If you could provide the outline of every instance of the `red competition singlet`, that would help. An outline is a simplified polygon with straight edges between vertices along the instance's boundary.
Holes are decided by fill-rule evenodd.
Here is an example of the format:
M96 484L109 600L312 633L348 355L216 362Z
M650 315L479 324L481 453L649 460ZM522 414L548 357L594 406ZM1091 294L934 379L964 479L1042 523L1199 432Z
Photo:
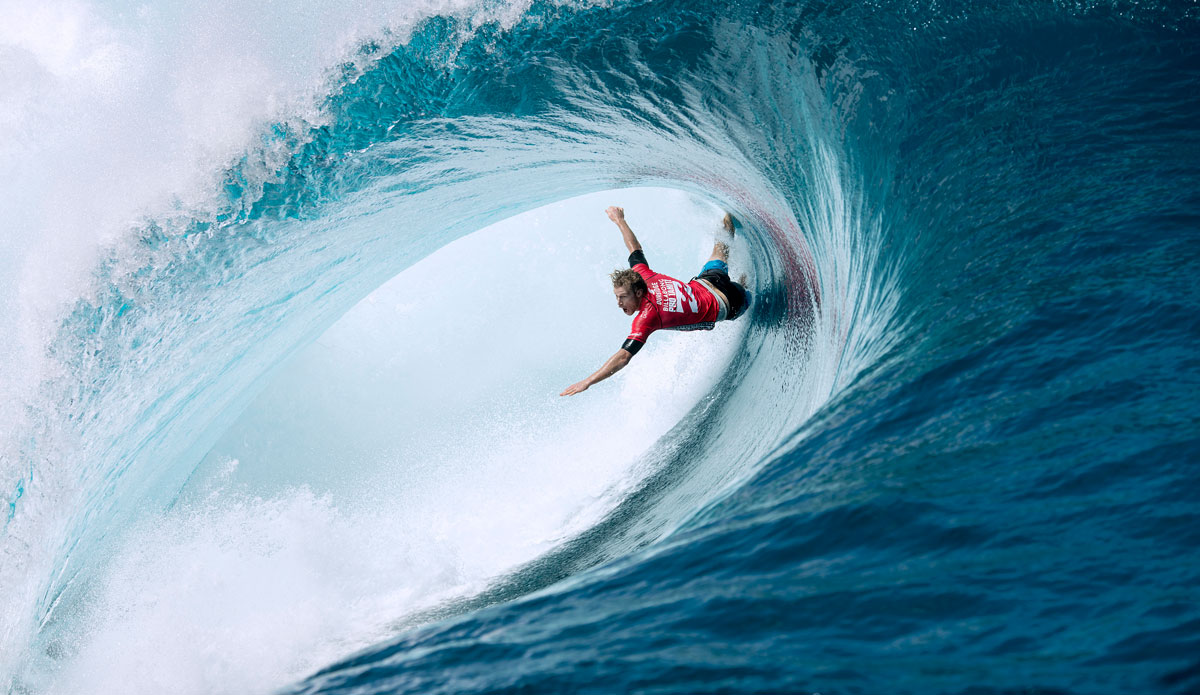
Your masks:
M714 326L720 311L718 300L708 289L695 280L685 283L663 274L652 271L646 263L637 263L632 267L646 282L648 290L634 319L628 339L644 343L652 332L659 329L674 330L711 330Z

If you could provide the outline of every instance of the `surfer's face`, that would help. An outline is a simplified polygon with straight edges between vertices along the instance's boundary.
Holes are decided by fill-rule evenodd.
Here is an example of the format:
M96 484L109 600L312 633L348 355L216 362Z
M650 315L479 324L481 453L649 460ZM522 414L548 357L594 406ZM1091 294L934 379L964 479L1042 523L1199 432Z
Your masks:
M617 299L618 305L626 315L631 315L637 312L640 306L642 296L643 292L636 292L629 288L622 286L614 286L614 293Z

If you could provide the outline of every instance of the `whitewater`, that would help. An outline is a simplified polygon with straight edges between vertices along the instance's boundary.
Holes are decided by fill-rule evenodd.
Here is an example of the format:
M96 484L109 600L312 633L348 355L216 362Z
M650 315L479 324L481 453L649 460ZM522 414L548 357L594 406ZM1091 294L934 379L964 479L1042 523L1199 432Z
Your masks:
M1194 3L950 3L469 1L218 3L12 2L0 6L0 688L10 693L334 693L609 692L1034 693L1193 692L1200 686L1198 310L1194 273L1200 259L1200 13ZM725 210L741 222L730 262L756 295L751 313L708 332L655 335L624 372L568 400L556 394L603 363L629 331L606 278L626 257L604 207L622 205L655 270L686 279L705 261Z

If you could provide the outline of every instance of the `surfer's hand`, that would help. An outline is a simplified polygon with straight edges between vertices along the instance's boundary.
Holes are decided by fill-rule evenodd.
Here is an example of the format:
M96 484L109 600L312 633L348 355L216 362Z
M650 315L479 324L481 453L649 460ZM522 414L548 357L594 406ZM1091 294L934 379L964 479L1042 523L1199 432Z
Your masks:
M616 206L611 206L606 209L607 216L614 222L619 222L624 219L624 212L623 208Z
M574 395L588 389L589 385L587 379L574 384L563 391L559 396L567 396Z

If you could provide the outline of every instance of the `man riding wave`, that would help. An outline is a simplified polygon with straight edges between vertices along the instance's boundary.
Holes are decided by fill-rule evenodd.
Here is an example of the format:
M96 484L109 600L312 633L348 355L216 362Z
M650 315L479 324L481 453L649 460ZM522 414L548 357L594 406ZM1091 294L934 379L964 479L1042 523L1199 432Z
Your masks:
M736 319L744 313L750 304L751 296L744 286L744 274L738 283L730 279L728 265L729 245L719 240L715 242L712 254L698 275L687 283L651 270L641 246L625 219L623 208L613 206L606 209L607 216L619 227L629 253L629 269L613 271L611 278L618 305L625 314L635 317L630 333L620 349L598 370L583 380L565 389L560 395L567 396L581 392L621 370L641 348L651 333L657 330L711 330L719 321ZM734 233L734 219L727 213L722 221L731 239Z

